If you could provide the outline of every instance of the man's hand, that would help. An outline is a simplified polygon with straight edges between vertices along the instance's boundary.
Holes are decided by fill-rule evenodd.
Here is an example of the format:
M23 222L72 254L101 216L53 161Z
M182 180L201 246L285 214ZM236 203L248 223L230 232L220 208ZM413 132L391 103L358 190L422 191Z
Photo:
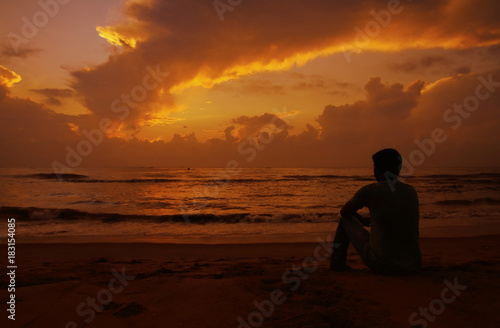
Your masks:
M370 227L371 226L370 222L370 218L365 218L360 215L361 214L355 213L353 215L362 225L366 227Z

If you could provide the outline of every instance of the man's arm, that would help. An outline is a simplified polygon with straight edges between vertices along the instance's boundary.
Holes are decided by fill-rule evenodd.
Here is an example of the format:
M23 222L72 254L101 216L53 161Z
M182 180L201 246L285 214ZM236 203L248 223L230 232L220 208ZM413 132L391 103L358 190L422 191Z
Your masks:
M363 207L358 207L351 202L349 200L343 207L340 211L340 215L343 217L355 216L354 217L365 226L370 226L370 218L364 218L359 214L356 212Z
M344 217L350 216L356 214L357 211L363 207L358 207L354 205L351 201L348 201L343 207L340 211L340 215Z

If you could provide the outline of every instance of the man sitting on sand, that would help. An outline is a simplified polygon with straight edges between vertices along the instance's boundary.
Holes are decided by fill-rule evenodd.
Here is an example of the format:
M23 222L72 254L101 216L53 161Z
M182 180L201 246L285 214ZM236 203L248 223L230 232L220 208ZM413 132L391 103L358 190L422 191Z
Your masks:
M394 149L384 149L373 155L374 173L377 182L365 186L359 189L340 211L340 218L335 237L330 270L335 271L344 271L349 268L346 264L348 245L352 242L365 264L376 273L385 274L406 274L418 271L421 267L421 254L419 246L419 207L417 194L413 187L397 180L402 164L402 156ZM369 210L371 219L364 219L356 211L366 206ZM371 225L371 234L362 225L368 225L369 221Z

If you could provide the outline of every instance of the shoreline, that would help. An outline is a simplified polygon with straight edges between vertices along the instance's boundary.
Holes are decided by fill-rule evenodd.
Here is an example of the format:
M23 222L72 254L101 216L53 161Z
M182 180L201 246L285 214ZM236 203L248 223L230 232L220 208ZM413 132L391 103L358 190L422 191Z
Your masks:
M126 235L77 235L55 236L32 236L24 237L19 233L16 240L16 244L76 244L99 243L128 243L177 244L204 244L208 245L221 244L235 244L290 243L314 243L319 237L324 239L329 235L334 236L335 230L329 232L301 233L271 234L226 235L198 236L146 236L134 235L130 236ZM500 235L500 222L493 222L488 224L457 226L444 227L440 226L436 227L432 227L420 228L420 238L448 238L475 237L496 235ZM2 240L0 245L5 245L6 241Z

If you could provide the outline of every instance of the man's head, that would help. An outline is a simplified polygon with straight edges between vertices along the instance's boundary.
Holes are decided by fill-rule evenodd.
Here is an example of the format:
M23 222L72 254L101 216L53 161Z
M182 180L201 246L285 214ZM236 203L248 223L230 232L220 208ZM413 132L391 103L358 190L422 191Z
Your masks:
M392 148L388 148L379 151L372 156L373 161L374 165L374 174L377 180L377 181L381 181L386 180L389 178L395 179L399 175L402 165L402 158L398 151Z

